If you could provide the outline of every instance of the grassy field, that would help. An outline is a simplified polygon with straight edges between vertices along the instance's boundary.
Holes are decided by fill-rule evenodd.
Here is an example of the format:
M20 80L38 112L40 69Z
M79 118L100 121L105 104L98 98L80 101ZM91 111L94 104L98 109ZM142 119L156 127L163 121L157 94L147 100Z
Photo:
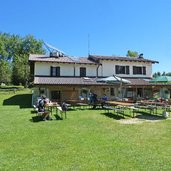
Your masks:
M0 93L0 170L5 171L21 171L19 170L28 171L54 171L59 170L66 171L70 170L77 171L109 170L120 171L162 171L167 171L171 170L171 120L158 117L156 123L154 119L152 123L150 119L145 120L140 117L143 122L132 124L125 124L121 121L130 121L130 117L124 119L115 117L115 114L105 115L103 110L76 110L68 111L67 118L63 120L39 121L35 119L35 114L31 112L30 102L31 98L30 90L16 93L10 92Z

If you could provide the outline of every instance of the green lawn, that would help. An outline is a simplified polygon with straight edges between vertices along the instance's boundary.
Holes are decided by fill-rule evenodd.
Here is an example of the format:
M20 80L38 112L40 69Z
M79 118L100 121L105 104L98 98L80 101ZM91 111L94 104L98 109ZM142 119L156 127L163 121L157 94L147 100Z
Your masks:
M12 171L42 171L71 170L75 171L79 170L84 171L102 170L137 171L141 170L148 171L171 170L171 119L166 120L162 119L157 122L151 122L147 121L139 124L124 124L120 122L123 119L119 119L112 114L110 115L105 115L103 110L76 110L68 111L67 119L62 120L44 121L36 122L35 115L30 107L30 102L31 98L30 94L30 90L24 92L10 93L0 93L0 170L5 171L11 170ZM127 116L125 120L130 119Z

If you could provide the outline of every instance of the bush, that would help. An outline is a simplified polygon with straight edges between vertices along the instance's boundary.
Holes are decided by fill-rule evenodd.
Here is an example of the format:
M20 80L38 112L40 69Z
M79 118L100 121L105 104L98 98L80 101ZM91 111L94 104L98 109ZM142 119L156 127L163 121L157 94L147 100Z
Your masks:
M0 89L7 89L5 90L12 89L18 89L16 90L20 89L23 89L25 87L23 86L5 86L7 85L3 86L1 84Z

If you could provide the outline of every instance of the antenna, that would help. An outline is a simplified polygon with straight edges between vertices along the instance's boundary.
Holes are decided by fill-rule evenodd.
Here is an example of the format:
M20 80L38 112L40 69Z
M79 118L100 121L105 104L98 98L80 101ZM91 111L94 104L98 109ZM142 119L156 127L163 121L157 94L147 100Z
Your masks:
M88 33L88 57L90 54L90 35Z
M56 48L51 45L44 42L44 44L50 53L56 53L60 55L58 56L67 56L66 53Z

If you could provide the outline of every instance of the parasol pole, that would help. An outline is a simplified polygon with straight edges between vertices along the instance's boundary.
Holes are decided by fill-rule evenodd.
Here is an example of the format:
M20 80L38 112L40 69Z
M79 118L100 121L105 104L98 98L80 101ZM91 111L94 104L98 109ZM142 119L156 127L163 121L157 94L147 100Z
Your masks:
M121 99L123 102L123 98L122 87L122 78L120 77L119 76L120 80L113 74L113 77L119 81L120 83L120 88L119 86L120 89L120 93Z
M120 88L121 98L123 102L123 97L122 84L122 78L120 77L121 79L120 84Z

